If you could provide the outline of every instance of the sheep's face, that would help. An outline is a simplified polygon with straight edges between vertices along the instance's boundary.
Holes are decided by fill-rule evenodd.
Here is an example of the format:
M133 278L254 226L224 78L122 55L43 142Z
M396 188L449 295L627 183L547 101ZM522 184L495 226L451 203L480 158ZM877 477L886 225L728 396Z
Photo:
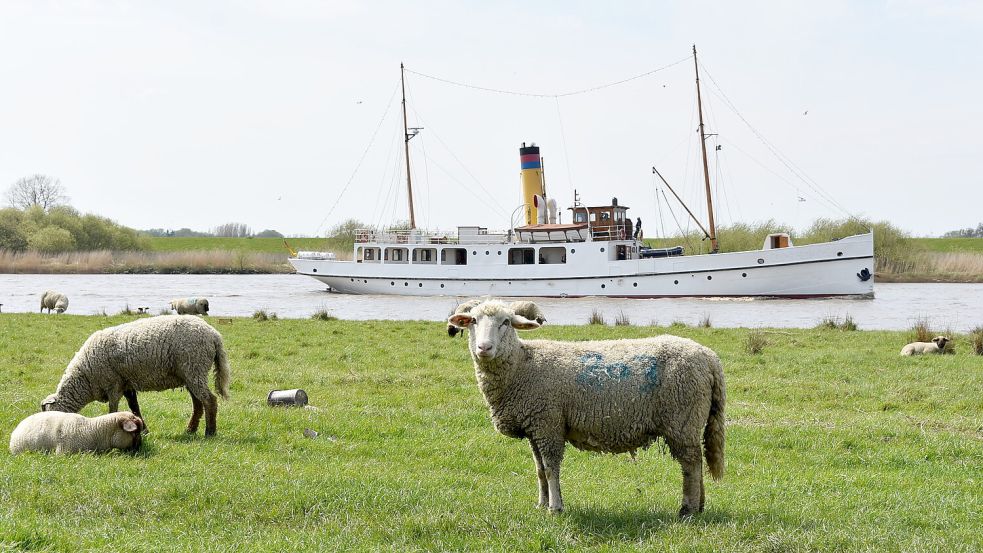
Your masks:
M942 351L945 347L946 343L950 341L948 337L943 336L939 336L932 339L932 340L938 347Z
M200 299L197 303L199 312L207 315L209 310L209 303L207 299Z
M126 416L120 418L118 425L112 436L112 447L126 451L134 451L138 450L142 443L142 436L145 425L142 419L130 413L125 413Z
M532 330L540 327L539 323L529 320L522 316L517 314L500 302L486 302L475 307L468 313L455 314L449 318L449 323L456 327L469 329L469 346L472 354L476 359L489 360L496 358L501 351L501 345L504 341L514 339L516 330Z
M61 407L59 398L57 394L51 394L44 399L41 403L41 411L62 411L65 410Z
M62 306L58 306L55 308L55 312L60 314L65 312L66 311L66 307Z

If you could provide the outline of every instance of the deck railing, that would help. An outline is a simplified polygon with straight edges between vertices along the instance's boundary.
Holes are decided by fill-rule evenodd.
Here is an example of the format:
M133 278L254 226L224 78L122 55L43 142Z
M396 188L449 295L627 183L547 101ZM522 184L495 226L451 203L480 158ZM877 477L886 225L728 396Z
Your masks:
M431 231L418 229L357 229L355 233L355 243L384 243L407 244L497 244L510 242L512 233L506 231L498 232L486 232L488 231L461 234L456 232Z

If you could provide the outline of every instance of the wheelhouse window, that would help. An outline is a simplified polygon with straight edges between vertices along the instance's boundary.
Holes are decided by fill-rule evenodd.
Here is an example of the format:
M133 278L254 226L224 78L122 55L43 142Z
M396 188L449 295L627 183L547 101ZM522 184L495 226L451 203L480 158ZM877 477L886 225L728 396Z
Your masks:
M384 251L384 261L390 263L408 263L408 250L405 248L386 248Z
M508 265L516 265L535 264L536 261L534 248L510 248L508 256Z
M440 264L445 265L467 265L467 250L463 248L443 248L440 253Z
M363 249L360 259L366 262L378 262L380 258L380 249L378 248L369 247Z
M566 263L566 247L542 247L539 252L539 264L561 264Z

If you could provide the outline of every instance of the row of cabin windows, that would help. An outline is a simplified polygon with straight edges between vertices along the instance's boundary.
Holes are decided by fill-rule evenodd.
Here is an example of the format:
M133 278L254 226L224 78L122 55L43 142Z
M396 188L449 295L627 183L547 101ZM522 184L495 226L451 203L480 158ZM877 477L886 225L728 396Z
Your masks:
M507 257L508 265L559 264L565 264L567 259L567 249L563 247L541 247L538 251L534 248L519 248L508 248ZM436 264L437 250L428 248L418 248L411 250L404 248L386 248L381 250L382 261L390 263L407 263L408 256L413 264ZM468 251L463 248L446 248L440 250L440 265L467 265ZM358 262L379 262L380 248L365 248L358 257ZM484 253L489 256L493 252L489 250ZM477 249L472 254L477 256ZM494 253L502 254L500 250ZM619 259L625 259L619 254Z

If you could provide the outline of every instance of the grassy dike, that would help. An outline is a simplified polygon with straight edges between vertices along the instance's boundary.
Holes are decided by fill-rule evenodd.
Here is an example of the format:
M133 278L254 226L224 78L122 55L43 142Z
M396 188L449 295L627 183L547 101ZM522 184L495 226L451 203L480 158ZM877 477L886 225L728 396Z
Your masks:
M723 360L728 385L727 471L723 482L707 482L707 511L689 522L676 521L682 481L678 465L656 445L632 458L567 450L563 478L567 513L554 517L535 509L536 479L527 443L498 435L492 428L462 339L448 339L441 323L208 319L224 336L232 368L232 399L220 403L217 438L187 437L182 431L192 408L186 391L148 392L140 397L151 431L139 455L0 455L0 550L78 551L85 550L163 551L510 550L881 551L976 551L983 546L978 522L983 518L983 357L970 355L966 339L957 340L957 355L899 358L907 333L827 330L765 330L769 342L760 356L744 352L748 329L671 328L671 333L690 337L716 350ZM130 317L2 315L0 324L0 418L3 438L55 388L67 361L90 333ZM647 336L670 331L659 327L548 326L527 336L573 340ZM317 410L270 409L264 403L270 389L304 387ZM91 404L84 414L105 413L106 404ZM302 436L305 427L321 433L315 440Z

